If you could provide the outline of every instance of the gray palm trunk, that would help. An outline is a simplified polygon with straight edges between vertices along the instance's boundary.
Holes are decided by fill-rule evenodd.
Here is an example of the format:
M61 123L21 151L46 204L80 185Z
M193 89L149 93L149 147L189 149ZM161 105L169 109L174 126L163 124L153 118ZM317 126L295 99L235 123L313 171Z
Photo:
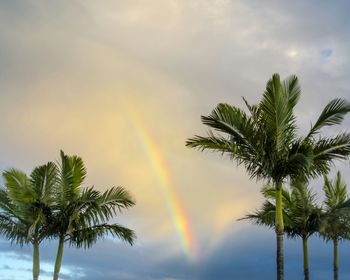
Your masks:
M309 265L308 248L308 238L307 236L303 236L302 238L303 248L303 252L304 276L304 280L309 280Z
M59 278L59 274L62 262L63 253L64 243L64 237L60 237L59 239L59 243L56 258L54 272L53 280L58 280Z
M39 254L39 244L38 240L34 240L33 245L33 280L38 280L40 271Z
M284 278L284 260L283 239L284 235L285 234L276 232L277 246L277 257L276 261L277 265L277 279L279 280L283 280Z
M283 246L284 228L283 215L282 194L282 182L276 182L276 208L275 229L276 233L277 249L276 261L277 269L277 280L283 280L284 278L284 253Z
M334 239L333 240L333 266L334 276L334 280L338 280L338 271L339 267L338 262L338 239L336 238Z

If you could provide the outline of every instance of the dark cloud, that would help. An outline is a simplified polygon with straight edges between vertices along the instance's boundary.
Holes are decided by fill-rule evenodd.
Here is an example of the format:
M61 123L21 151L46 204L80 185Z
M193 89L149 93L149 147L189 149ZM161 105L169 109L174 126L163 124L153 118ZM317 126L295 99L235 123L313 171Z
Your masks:
M255 226L249 226L238 232L234 232L226 238L222 240L221 244L213 254L205 260L190 270L187 270L187 276L183 279L194 279L209 280L220 279L224 280L235 279L243 279L252 280L271 279L275 279L275 237L273 231L264 230ZM326 243L321 239L317 237L313 237L309 240L310 274L313 279L322 280L331 279L333 274L332 265L332 254L333 252L331 243ZM285 243L285 280L303 279L302 244L300 239L291 240L286 238ZM346 242L341 244L340 255L340 278L347 279L350 275L350 268L346 264L350 254L347 249L348 243ZM171 263L181 267L179 260ZM174 266L169 265L168 270L174 269Z
M214 280L245 279L250 280L273 279L275 275L275 239L274 232L255 226L245 226L241 229L228 233L213 253L197 263L191 263L181 257L177 257L161 261L154 262L152 257L154 253L162 248L153 249L147 248L131 248L107 240L99 243L90 250L78 250L66 247L62 266L72 272L71 274L63 273L61 279L72 279L91 280L98 279L107 280L116 278L122 280L152 279L163 280L167 279L186 280ZM312 237L309 242L310 269L311 277L318 280L327 280L332 278L332 243L326 243L318 237ZM300 239L291 240L285 239L285 263L286 280L301 279L303 275L302 258L302 245ZM340 279L347 279L350 275L350 268L347 264L350 254L347 249L348 241L340 244ZM42 246L42 260L52 264L55 250L54 244L49 243ZM24 253L28 254L28 250L23 251L15 247L8 248L3 244L0 249L7 251L15 250L16 254ZM76 278L71 278L75 271L78 275L85 274ZM43 275L51 275L51 272L43 271ZM11 268L10 264L4 265Z

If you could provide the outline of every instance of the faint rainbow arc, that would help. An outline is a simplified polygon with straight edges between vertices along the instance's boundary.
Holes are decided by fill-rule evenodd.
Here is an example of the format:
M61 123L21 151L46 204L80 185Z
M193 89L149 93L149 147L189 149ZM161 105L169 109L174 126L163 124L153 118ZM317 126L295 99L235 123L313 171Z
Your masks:
M134 128L152 165L153 168L156 173L161 187L160 189L165 200L168 210L170 213L174 224L182 245L182 249L187 256L192 260L196 260L196 253L194 236L190 226L190 223L183 206L174 189L172 182L170 173L164 161L160 150L146 127L138 116L133 112L129 112L131 117L131 121Z

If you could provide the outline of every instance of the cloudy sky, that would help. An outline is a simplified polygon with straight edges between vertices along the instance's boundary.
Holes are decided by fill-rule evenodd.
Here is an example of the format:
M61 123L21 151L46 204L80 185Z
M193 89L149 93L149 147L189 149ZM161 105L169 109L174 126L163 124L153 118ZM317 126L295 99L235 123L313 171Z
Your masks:
M63 258L62 279L113 279L128 280L143 279L180 280L271 279L275 276L274 232L236 220L259 206L262 201L259 191L263 182L250 181L244 170L218 155L188 149L184 146L186 138L206 132L199 117L208 113L221 101L243 107L242 95L252 104L259 100L269 77L277 71L283 78L293 73L299 77L303 93L296 111L301 134L307 130L327 102L334 97L350 98L350 35L348 13L350 5L347 1L294 1L174 0L39 1L0 1L0 110L1 114L0 169L15 167L28 172L35 166L58 158L60 150L83 157L88 170L86 186L93 185L100 190L119 185L126 187L136 199L137 205L115 219L121 223L135 230L138 237L134 247L109 238L97 243L94 248L86 251L67 247ZM31 279L31 247L10 246L6 240L0 240L0 280ZM310 243L310 265L313 278L321 280L332 278L331 246L314 237ZM286 279L301 279L302 271L300 240L286 241ZM56 242L44 242L42 249L42 279L51 279ZM350 277L349 258L349 243L343 243L340 249L340 274L344 279ZM349 181L348 162L337 165ZM349 116L336 131L348 130L350 123ZM320 192L322 182L317 180L311 184L316 192Z

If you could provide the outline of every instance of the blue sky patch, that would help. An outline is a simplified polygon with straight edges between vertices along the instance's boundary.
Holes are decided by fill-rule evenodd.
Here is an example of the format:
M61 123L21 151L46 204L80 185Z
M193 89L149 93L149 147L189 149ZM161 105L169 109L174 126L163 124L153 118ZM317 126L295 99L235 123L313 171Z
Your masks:
M329 48L325 48L327 49L323 49L321 52L321 57L324 58L328 58L332 56L333 54L333 50Z

